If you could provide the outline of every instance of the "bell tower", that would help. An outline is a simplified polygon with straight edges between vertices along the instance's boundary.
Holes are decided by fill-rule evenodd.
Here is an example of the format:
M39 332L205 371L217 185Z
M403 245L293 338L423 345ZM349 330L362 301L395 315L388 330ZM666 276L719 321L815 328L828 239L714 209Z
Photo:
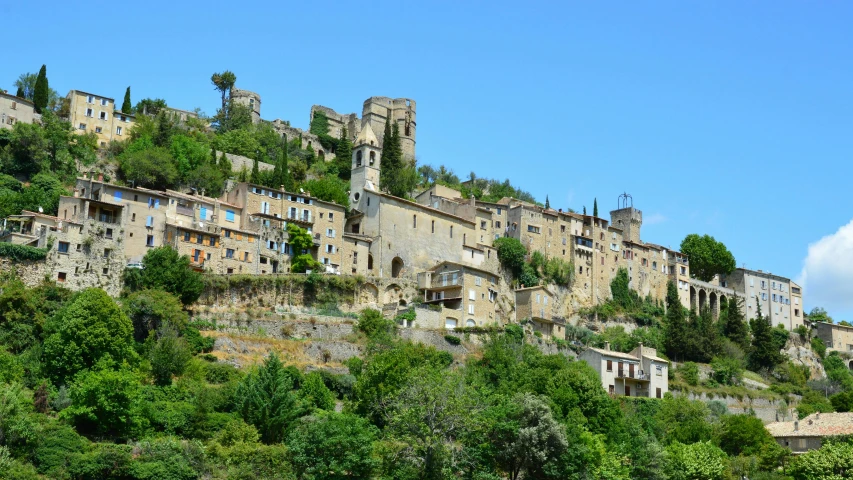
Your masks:
M351 203L353 207L363 212L361 204L364 200L364 188L379 191L381 160L381 148L369 122L365 122L354 144L351 171Z

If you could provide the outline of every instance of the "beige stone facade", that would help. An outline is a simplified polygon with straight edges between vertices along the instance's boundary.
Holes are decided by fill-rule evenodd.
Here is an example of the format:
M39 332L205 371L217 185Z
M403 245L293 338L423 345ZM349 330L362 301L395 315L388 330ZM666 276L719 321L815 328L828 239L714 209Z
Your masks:
M822 322L815 322L812 327L815 331L815 336L821 339L827 348L827 350L843 352L847 352L853 355L853 327L838 324L834 324ZM849 361L849 367L853 371L853 361Z
M516 323L530 322L534 331L539 333L545 338L565 339L566 329L566 319L563 306L559 304L559 299L550 289L542 286L515 289L515 319Z
M608 343L604 349L594 348L588 348L578 357L589 364L598 374L602 383L602 387L612 395L618 395L653 398L662 398L668 391L668 371L669 365L667 361L657 356L655 348L645 347L641 344L630 353L623 353L610 350Z
M827 438L836 436L853 435L853 412L843 412L841 413L814 413L804 418L788 422L776 422L766 425L767 430L780 446L790 449L793 453L804 453L810 450L819 449Z
M119 141L128 139L130 131L135 122L135 116L129 113L121 112L116 106L113 98L72 89L67 96L70 104L69 117L70 122L77 133L95 133L97 137L99 146L106 147L109 142L114 140Z
M427 271L421 272L417 275L418 286L423 296L421 300L424 304L440 306L445 328L452 329L459 327L480 327L505 321L502 317L498 301L501 280L500 276L492 272L458 263L444 261Z
M12 129L15 123L21 122L28 123L33 123L38 116L35 112L34 105L31 101L0 91L0 128Z
M745 296L745 318L750 319L757 318L759 306L762 314L774 327L780 324L790 331L803 324L802 311L799 316L793 316L795 306L792 298L796 298L800 303L802 299L801 292L794 297L791 279L759 270L751 270L743 268L737 268L731 274L719 277L719 284L732 289ZM799 291L799 286L793 284Z

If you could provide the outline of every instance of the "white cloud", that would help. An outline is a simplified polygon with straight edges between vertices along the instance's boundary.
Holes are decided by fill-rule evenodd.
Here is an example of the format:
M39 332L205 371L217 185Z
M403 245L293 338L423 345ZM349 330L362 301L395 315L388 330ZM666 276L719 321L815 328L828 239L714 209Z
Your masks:
M648 225L653 225L663 223L669 219L661 213L654 213L649 215L645 215L643 219L643 224Z
M821 306L831 312L840 310L853 311L853 220L848 224L841 227L835 233L822 238L808 247L808 253L803 263L803 268L798 281L804 288L804 301L811 306Z

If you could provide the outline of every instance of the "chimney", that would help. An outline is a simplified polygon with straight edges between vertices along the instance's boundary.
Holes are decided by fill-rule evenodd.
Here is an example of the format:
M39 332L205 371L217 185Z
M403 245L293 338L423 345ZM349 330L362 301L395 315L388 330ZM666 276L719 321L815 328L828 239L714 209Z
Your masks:
M610 342L605 342L605 349L606 351L610 351L611 350L610 346Z
M640 341L638 345L638 349L640 356L641 358L643 354L643 343L641 342Z
M73 195L75 198L79 197L79 190L76 188L74 188Z
M103 182L103 175L104 174L100 173L98 175L98 180L99 182Z
M798 431L799 427L799 422L800 421L796 420L794 422L794 430L795 432Z
M474 195L472 194L470 197L470 206L475 206L476 204L476 200Z

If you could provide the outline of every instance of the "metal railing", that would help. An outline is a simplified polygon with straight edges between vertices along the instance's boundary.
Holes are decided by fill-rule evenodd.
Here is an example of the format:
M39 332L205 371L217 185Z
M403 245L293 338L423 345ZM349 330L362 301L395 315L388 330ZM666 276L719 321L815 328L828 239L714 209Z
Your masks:
M638 371L633 372L629 370L618 370L617 375L618 378L629 378L639 380L650 380L650 375L646 373L642 372L636 372Z

